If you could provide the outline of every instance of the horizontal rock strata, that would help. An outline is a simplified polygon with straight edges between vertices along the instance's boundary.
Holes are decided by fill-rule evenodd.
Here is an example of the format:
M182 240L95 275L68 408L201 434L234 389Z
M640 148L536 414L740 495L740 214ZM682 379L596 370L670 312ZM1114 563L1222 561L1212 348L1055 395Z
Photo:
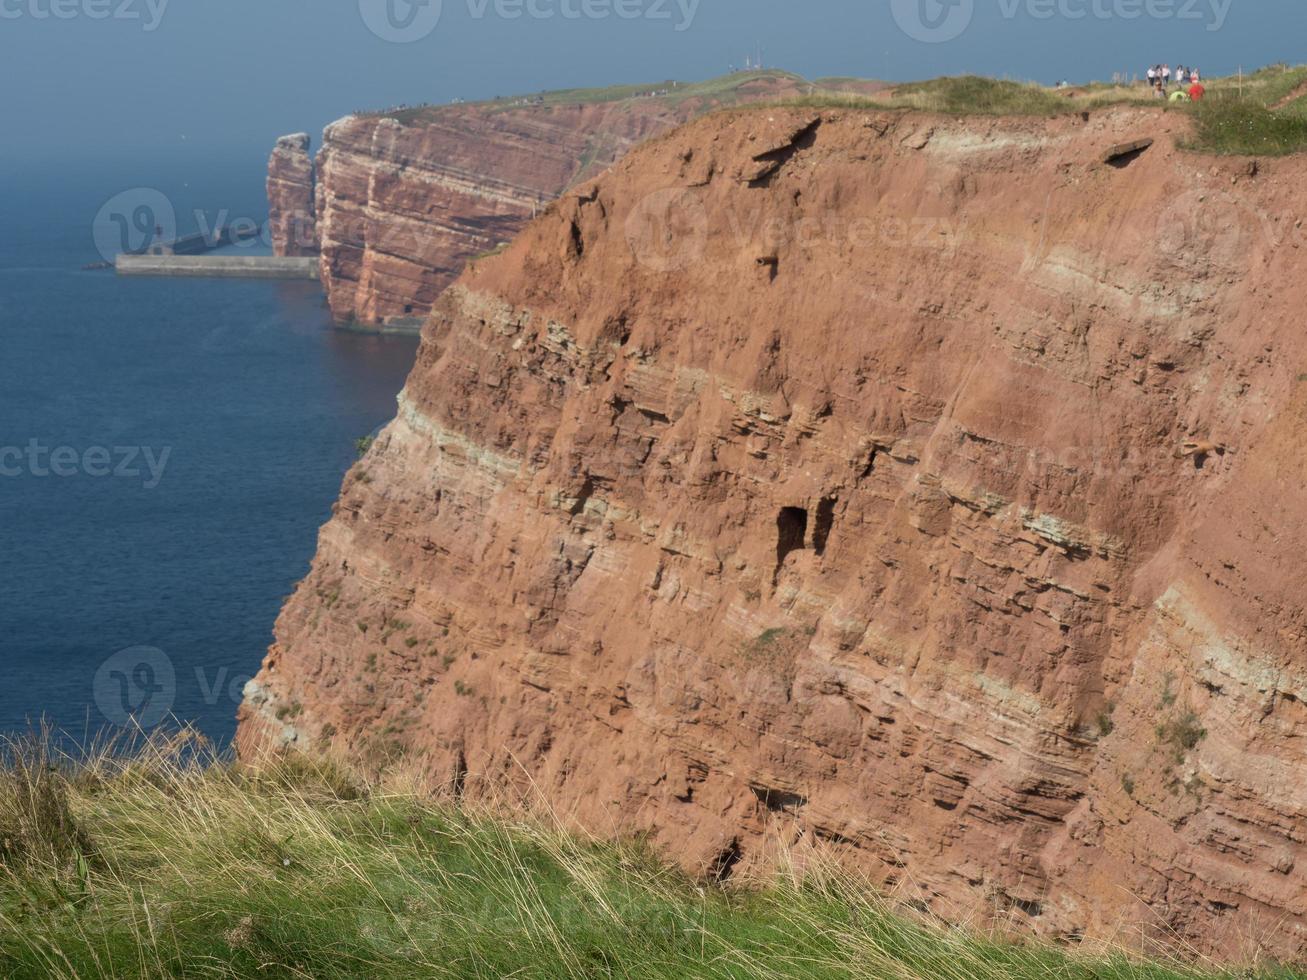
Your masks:
M572 189L501 254L475 262L436 303L396 417L349 475L309 575L283 609L272 649L242 708L241 745L333 746L367 760L409 754L462 793L540 792L567 818L606 835L645 833L694 871L718 876L821 848L872 872L898 896L949 917L983 915L1061 937L1180 941L1227 955L1302 955L1307 921L1307 655L1302 587L1307 556L1307 354L1297 295L1303 284L1302 161L1271 161L1253 178L1245 162L1180 153L1177 116L1131 109L1024 122L791 108L745 110L700 120L631 154L599 179ZM343 200L383 201L433 230L464 164L394 179L409 158L384 122L334 130L324 184ZM341 247L328 217L329 259L359 284L404 279L404 262ZM482 199L525 211L534 191L506 173ZM1107 148L1147 137L1156 141L1121 168L1102 163ZM334 169L365 154L379 168L344 182ZM537 164L565 182L572 149ZM376 287L367 315L394 312ZM490 220L473 228L481 245L499 235Z

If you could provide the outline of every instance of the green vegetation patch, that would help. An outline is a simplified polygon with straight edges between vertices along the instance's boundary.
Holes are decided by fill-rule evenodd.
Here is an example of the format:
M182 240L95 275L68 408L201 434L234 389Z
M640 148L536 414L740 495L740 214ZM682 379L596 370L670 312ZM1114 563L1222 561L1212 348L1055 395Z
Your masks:
M740 100L750 86L756 83L787 79L802 81L799 75L777 70L757 70L730 74L700 82L687 83L670 80L652 83L610 86L599 88L574 88L448 105L425 105L390 111L373 111L359 114L365 117L390 117L404 125L420 125L434 121L440 113L461 111L466 105L487 106L503 111L528 107L602 104L653 97L672 105L691 99L700 99L722 106L730 105Z
M158 739L124 757L106 753L76 767L36 744L10 747L0 781L0 974L7 978L99 977L530 978L914 978L1167 980L1217 975L1181 965L1143 962L1119 954L1095 956L938 925L889 905L865 881L820 865L803 877L724 887L695 881L659 862L640 843L608 844L580 838L516 811L489 812L435 797L410 773L369 781L337 765L295 756L254 769L211 757L186 733L172 740Z
M1045 87L1034 84L972 76L942 78L899 86L895 90L893 104L939 113L959 115L1026 115L1049 116L1081 107Z
M1307 114L1292 107L1281 110L1272 110L1249 98L1217 98L1205 99L1190 108L1195 121L1195 136L1185 144L1185 148L1205 153L1257 156L1281 156L1307 150Z

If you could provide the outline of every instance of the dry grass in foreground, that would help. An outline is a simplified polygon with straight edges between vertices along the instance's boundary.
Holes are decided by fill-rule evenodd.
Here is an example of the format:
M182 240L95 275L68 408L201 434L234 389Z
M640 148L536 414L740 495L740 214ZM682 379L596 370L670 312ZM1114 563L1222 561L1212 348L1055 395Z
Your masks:
M248 770L211 756L192 733L148 740L126 753L104 750L74 765L38 737L7 744L0 776L0 975L7 977L656 977L969 978L1194 978L1218 975L1195 968L1133 960L1122 955L1088 958L1043 945L1016 943L905 919L861 883L834 872L785 877L759 887L705 887L658 863L644 848L578 840L539 820L474 812L432 798L418 782L397 777L370 783L329 763L295 758Z

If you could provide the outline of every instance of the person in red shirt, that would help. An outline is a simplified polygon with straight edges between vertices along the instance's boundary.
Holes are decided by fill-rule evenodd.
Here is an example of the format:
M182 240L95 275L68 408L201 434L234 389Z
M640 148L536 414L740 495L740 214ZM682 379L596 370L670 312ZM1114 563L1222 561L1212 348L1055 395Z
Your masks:
M1191 101L1199 101L1205 96L1205 88L1200 81L1195 81L1188 90Z

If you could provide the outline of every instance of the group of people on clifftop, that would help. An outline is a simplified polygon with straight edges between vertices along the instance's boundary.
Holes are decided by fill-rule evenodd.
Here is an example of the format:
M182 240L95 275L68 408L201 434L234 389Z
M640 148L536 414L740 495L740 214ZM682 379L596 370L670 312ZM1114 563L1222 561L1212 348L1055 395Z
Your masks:
M1169 94L1170 101L1200 101L1206 93L1206 88L1202 83L1200 69L1179 65L1173 73L1168 63L1150 67L1147 71L1147 80L1155 98L1166 99L1173 79L1177 88Z

